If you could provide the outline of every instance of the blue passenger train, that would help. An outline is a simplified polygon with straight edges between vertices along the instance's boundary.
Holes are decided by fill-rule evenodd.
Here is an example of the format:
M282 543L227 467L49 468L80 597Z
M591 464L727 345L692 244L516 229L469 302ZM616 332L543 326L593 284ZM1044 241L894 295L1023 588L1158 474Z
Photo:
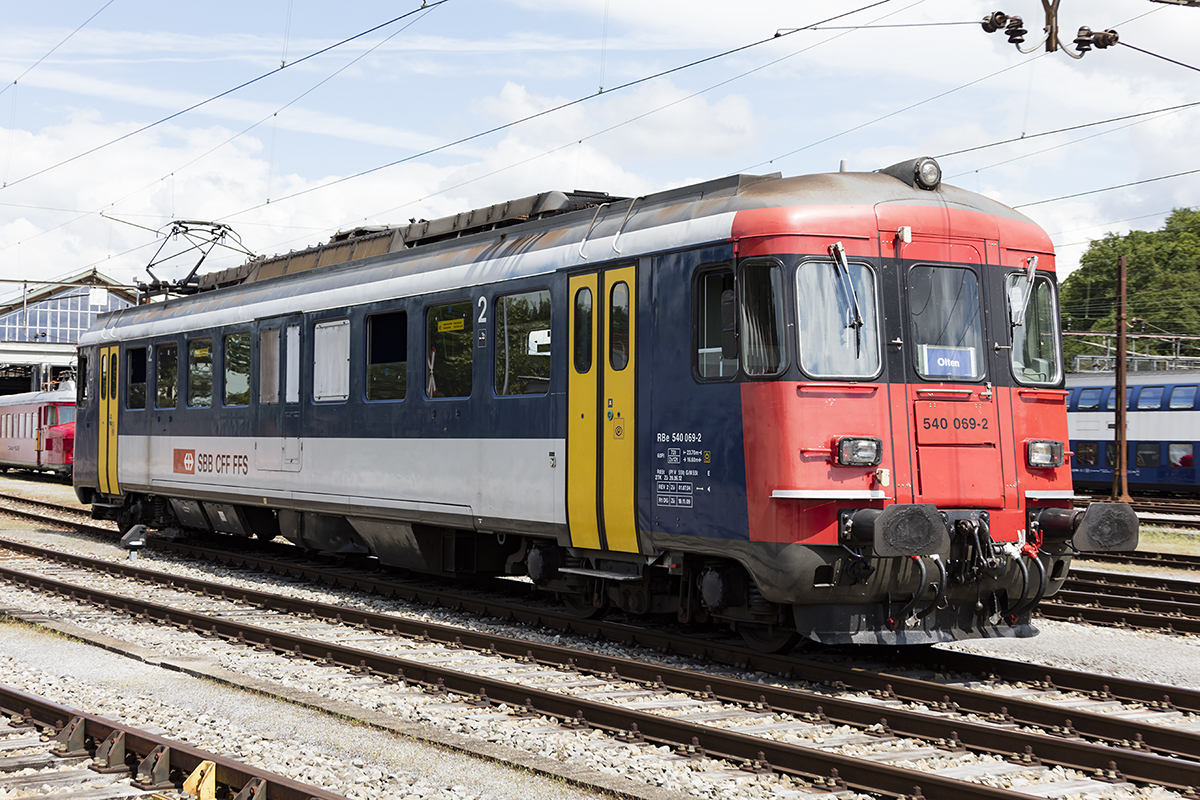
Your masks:
M1200 371L1129 372L1126 391L1128 464L1127 483L1129 490L1141 492L1186 493L1200 491L1194 459L1200 438ZM1070 393L1068 408L1072 471L1076 487L1081 491L1110 491L1116 459L1115 426L1116 395L1114 374L1091 372L1067 375L1067 383Z
M192 296L125 309L101 318L81 341L75 486L81 500L121 524L283 538L315 551L370 554L384 563L445 575L525 575L585 616L614 610L730 625L756 648L780 649L796 641L922 644L968 637L1033 635L1030 615L1039 598L1059 590L1076 550L1132 548L1138 524L1128 505L1094 503L1085 513L1073 510L1053 251L1045 231L1011 208L941 182L937 162L923 157L872 173L737 176L636 198L553 191L437 220L340 234L327 244L215 274Z

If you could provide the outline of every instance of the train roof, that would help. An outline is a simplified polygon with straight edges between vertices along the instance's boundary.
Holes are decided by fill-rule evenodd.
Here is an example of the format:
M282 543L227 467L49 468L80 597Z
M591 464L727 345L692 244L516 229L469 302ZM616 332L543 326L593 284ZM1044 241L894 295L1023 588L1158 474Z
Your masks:
M69 387L65 386L57 390L49 391L30 392L8 395L0 395L0 407L49 403L75 403L76 397L74 382L69 382Z
M879 172L818 174L784 178L777 175L737 175L635 198L614 198L597 192L547 193L433 221L369 231L361 238L372 243L357 257L355 236L323 246L351 259L324 265L307 250L313 268L273 275L244 275L228 286L182 298L123 309L103 317L80 340L81 345L244 323L259 319L468 287L616 260L728 241L734 234L735 217L741 212L780 208L787 214L759 216L756 234L787 233L831 236L878 235L879 225L904 216L904 209L957 210L976 236L999 239L1001 228L1012 246L1053 254L1048 236L1021 213L981 195L945 184L927 191L898 176L912 161Z
M1200 385L1200 370L1153 370L1149 371L1127 371L1126 386L1190 384ZM1105 387L1115 385L1115 373L1096 371L1071 373L1066 375L1066 384L1067 388L1084 387Z

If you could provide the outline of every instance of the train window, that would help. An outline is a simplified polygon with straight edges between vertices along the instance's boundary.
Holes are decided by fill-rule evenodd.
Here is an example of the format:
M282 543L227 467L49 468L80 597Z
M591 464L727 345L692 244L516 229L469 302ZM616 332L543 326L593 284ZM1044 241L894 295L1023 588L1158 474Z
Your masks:
M1165 387L1142 387L1138 395L1137 406L1137 410L1152 410L1161 408Z
M1168 460L1171 467L1182 468L1192 468L1194 465L1193 443L1168 443Z
M736 376L738 365L737 356L723 357L723 338L725 331L725 321L722 315L722 301L727 291L730 298L734 298L734 276L732 270L725 269L704 274L698 278L695 289L696 295L694 306L696 317L696 364L699 377L709 379L728 379Z
M426 311L425 361L426 365L425 392L429 398L444 398L467 397L471 394L474 349L472 315L473 304L469 299L430 307Z
M66 424L76 422L76 408L69 405L61 405L56 407L58 412L58 420L57 424Z
M1152 468L1161 466L1161 448L1159 442L1138 442L1135 447L1136 467L1147 467Z
M299 403L300 389L300 325L287 325L285 335L285 403L290 404Z
M935 380L955 379L974 380L983 377L983 362L981 308L977 276L971 270L959 268L919 266L909 271L909 302L913 343L915 348L917 372L924 378Z
M752 262L742 267L739 280L740 304L740 334L742 366L746 374L762 376L778 374L785 366L785 357L783 328L785 317L783 306L784 294L782 269L777 262Z
M806 374L816 377L874 377L881 367L876 280L874 270L862 264L848 263L844 266L832 261L807 261L801 263L796 273L800 352L800 365Z
M107 392L108 376L108 353L102 353L100 363L100 401L106 400L108 396Z
M280 332L278 328L261 330L259 356L260 374L259 378L260 394L259 403L264 404L275 404L279 401L280 347Z
M1099 447L1097 442L1078 442L1075 447L1076 466L1095 466L1098 464L1099 452Z
M401 310L367 317L367 369L366 394L368 400L403 400L406 395L408 345L407 340L407 312Z
M1105 462L1107 467L1115 467L1117 460L1117 452L1115 442L1105 442Z
M546 394L550 387L551 347L551 298L547 290L496 297L494 314L495 336L495 358L494 391L498 395Z
M155 349L155 407L159 409L172 409L177 407L178 360L177 345L173 343L157 345Z
M1053 288L1050 280L1042 276L1035 277L1030 291L1027 276L1023 273L1011 273L1007 280L1007 293L1010 304L1022 303L1024 312L1017 315L1015 307L1010 310L1010 320L1019 317L1021 323L1011 326L1012 346L1010 352L1011 368L1018 383L1052 385L1058 382L1062 373L1058 335L1058 313L1055 304Z
M146 405L147 371L147 347L135 347L127 350L127 362L128 366L127 379L127 409L144 409Z
M590 288L585 287L578 290L575 295L574 334L574 346L573 361L576 372L580 374L585 374L591 371L593 347L592 337L593 329L593 303L592 292Z
M318 402L328 402L343 401L349 398L349 374L350 329L349 320L344 319L335 321L318 323L314 326L313 347L313 399Z
M608 317L609 329L609 360L611 368L618 371L625 369L630 360L630 295L628 285L624 282L617 282L610 291L610 305Z
M1098 410L1100 406L1101 395L1103 390L1099 388L1089 388L1081 390L1077 405L1077 410L1083 411L1088 410Z
M249 333L226 334L223 343L223 352L224 374L223 378L224 402L225 406L249 406L250 388L251 352L251 337Z
M1105 406L1106 410L1115 410L1116 406L1116 388L1108 390ZM1125 393L1125 406L1127 410L1131 407L1130 406L1132 395L1132 388L1126 388Z
M89 363L87 355L78 355L78 374L80 378L77 385L77 392L76 403L77 407L82 408L87 407L88 397L89 373L88 367Z
M1197 386L1177 386L1172 389L1169 402L1169 408L1174 409L1192 409L1195 404Z
M212 381L213 371L212 338L188 340L187 403L188 407L209 407L212 403Z

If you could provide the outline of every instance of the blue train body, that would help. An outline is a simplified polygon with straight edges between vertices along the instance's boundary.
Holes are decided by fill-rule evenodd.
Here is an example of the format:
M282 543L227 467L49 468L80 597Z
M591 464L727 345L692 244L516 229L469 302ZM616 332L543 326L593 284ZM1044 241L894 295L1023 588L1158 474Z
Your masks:
M1200 443L1200 372L1192 371L1129 372L1127 383L1127 481L1129 489L1142 492L1189 493L1200 490L1194 459ZM1072 471L1075 484L1081 491L1107 491L1111 489L1116 458L1114 425L1116 402L1115 379L1111 373L1078 373L1067 376L1070 393L1068 412Z

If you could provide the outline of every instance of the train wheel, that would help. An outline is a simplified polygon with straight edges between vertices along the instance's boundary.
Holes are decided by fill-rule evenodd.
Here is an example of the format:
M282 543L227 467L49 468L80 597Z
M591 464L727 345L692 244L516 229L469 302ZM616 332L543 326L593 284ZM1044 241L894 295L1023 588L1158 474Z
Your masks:
M780 626L754 623L738 623L737 631L745 643L751 648L760 652L769 653L778 653L791 650L797 645L802 637L795 631Z
M572 614L583 619L597 619L606 615L609 609L608 603L603 600L598 607L593 600L595 586L589 583L583 592L578 594L560 594L559 596L565 608Z

